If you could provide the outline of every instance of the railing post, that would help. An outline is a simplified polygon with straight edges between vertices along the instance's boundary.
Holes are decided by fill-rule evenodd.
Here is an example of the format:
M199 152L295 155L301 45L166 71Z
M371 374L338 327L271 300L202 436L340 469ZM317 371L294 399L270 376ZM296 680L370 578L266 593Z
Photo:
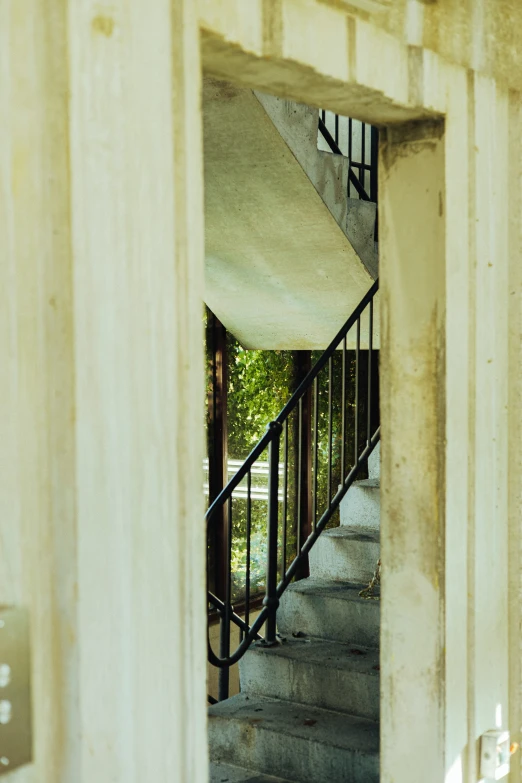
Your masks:
M298 407L298 415L297 462L298 468L297 485L298 489L297 500L297 545L298 553L312 531L312 453L311 432L312 402L312 387L303 395L301 403ZM296 351L294 355L296 366L296 389L306 377L312 368L311 351ZM296 577L299 580L309 576L308 556L300 565Z
M266 623L265 644L272 645L276 643L276 613L279 603L277 596L278 562L278 528L279 506L278 492L279 488L279 462L280 436L283 426L277 422L271 422L267 428L274 434L269 446L269 472L268 497L267 547L266 594L262 604L270 609Z

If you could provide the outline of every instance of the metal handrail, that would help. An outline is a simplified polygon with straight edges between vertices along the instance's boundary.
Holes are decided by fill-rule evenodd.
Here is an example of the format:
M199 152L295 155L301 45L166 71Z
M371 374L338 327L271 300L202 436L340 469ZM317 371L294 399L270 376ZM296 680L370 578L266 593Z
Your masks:
M354 159L354 122L351 118L334 115L335 129L333 137L326 124L326 113L323 109L319 115L318 129L332 153L348 157L349 163L348 173L347 194L349 199L351 195L350 188L354 188L360 200L366 200L376 203L378 199L378 178L377 174L378 158L378 129L371 125L369 152L370 162L366 162L367 141L366 136L366 123L357 123L361 133L360 145L361 145L359 162ZM348 150L344 153L340 147L340 120L347 123ZM365 188L365 172L369 173L369 193Z
M277 429L276 424L282 425L297 405L299 401L310 388L322 369L326 366L327 362L336 352L340 343L360 317L379 289L379 283L377 279L372 286L307 375L273 422L268 424L266 432L250 453L234 476L222 490L207 510L206 517L207 522L211 519L217 509L221 507L231 497L233 492L245 477L252 466L274 438L274 434Z
M342 155L342 152L332 136L323 120L319 116L319 129L334 154ZM355 175L350 165L348 169L348 174L349 180L357 192L361 200L370 201L370 197L366 192L363 186Z
M357 477L380 437L380 430L378 426L372 432L371 400L372 392L373 309L379 283L377 279L304 379L274 421L270 422L264 435L250 453L243 464L210 506L205 517L209 526L217 512L228 511L228 570L227 593L225 601L208 591L208 602L217 610L221 624L220 654L216 655L208 641L208 661L221 670L219 692L220 700L228 697L228 669L239 661L253 641L260 639L260 631L265 624L264 645L276 644L276 613L282 594L307 561L309 552L337 510L344 496ZM331 378L333 357L342 348L343 373L342 396L342 427L341 486L332 498L331 493L332 476L330 463L328 478L328 505L318 520L314 520L315 524L304 542L297 545L297 554L286 568L286 550L284 548L282 578L278 580L279 486L281 436L284 431L284 448L286 452L283 471L284 489L286 494L286 480L289 416L296 410L301 425L303 401L314 388L317 401L317 380L321 371L328 365L329 373L329 455L331 464L332 429L331 424L332 398ZM268 506L266 587L262 610L253 623L249 624L249 595L247 591L245 620L235 613L232 606L231 579L232 498L234 491L247 476L250 493L250 471L257 460L268 447L269 452L268 467ZM355 420L355 463L345 476L345 456L346 364L347 334L356 326L356 365L358 374L361 335L361 317L367 308L369 312L367 407L366 437L361 451L358 445L359 383L356 379ZM230 652L230 624L238 626L242 637L236 651ZM315 410L315 433L314 448L317 449L317 410ZM284 529L283 538L286 547L286 512L283 512ZM317 464L314 471L314 491L317 496Z

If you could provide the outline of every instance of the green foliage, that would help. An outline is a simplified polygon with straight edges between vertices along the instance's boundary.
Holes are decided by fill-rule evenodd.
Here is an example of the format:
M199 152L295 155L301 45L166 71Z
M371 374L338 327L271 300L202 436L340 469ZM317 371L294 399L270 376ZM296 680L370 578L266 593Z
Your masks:
M229 459L245 459L265 432L267 424L275 418L290 396L293 376L292 352L280 351L244 350L235 339L229 336L228 345L228 445Z

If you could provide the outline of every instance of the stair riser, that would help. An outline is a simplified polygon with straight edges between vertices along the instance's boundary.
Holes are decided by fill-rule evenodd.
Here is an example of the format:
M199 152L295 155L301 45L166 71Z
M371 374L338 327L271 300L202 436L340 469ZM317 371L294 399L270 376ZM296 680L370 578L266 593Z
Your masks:
M354 583L368 583L373 576L380 553L380 544L373 541L346 540L323 535L318 539L309 556L310 564L310 574L315 579L350 581Z
M366 602L338 600L319 595L302 593L294 590L287 590L282 598L278 613L278 631L283 636L290 636L294 633L301 632L307 636L377 648L379 644L380 622L380 603L376 601L364 601Z
M374 720L379 718L379 677L377 673L351 671L346 663L346 668L336 668L327 660L321 663L293 659L265 652L257 653L253 651L246 654L240 663L240 679L242 692L252 695L266 696L307 705L320 707Z
M378 531L380 528L380 488L366 488L355 484L349 490L340 505L340 513L341 525L347 525L354 528L359 527L369 528Z
M225 759L229 763L270 774L288 778L296 783L349 783L379 783L379 757L314 741L313 725L310 729L310 739L296 737L263 728L263 722L256 723L244 721L211 718L209 722L209 739L213 752L214 760Z

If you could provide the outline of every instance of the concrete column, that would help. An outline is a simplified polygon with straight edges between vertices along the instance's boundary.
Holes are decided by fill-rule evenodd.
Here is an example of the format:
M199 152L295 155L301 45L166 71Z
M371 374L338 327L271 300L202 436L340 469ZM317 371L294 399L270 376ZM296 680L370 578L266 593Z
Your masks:
M490 728L509 728L518 741L521 723L520 614L521 578L521 354L522 246L520 226L520 96L509 95L490 80L448 68L448 103L443 138L423 124L389 131L382 149L382 285L383 319L381 357L383 450L382 473L383 626L382 635L382 760L384 780L415 780L419 770L408 763L412 748L422 748L423 779L451 783L475 783L479 778L479 737ZM514 757L512 779L520 781L520 757Z
M440 783L444 778L444 508L445 336L444 315L445 297L445 246L444 159L443 124L417 123L386 130L380 150L381 323L381 415L382 439L381 492L381 542L383 565L383 585L381 641L381 766L383 782L417 783L420 773L424 783Z
M198 32L194 4L188 0L117 0L111 4L5 0L0 9L0 248L1 452L0 603L28 604L31 613L34 703L35 761L12 776L19 783L114 783L192 781L207 780L205 717L205 539L202 486L203 429L202 240L202 182Z

